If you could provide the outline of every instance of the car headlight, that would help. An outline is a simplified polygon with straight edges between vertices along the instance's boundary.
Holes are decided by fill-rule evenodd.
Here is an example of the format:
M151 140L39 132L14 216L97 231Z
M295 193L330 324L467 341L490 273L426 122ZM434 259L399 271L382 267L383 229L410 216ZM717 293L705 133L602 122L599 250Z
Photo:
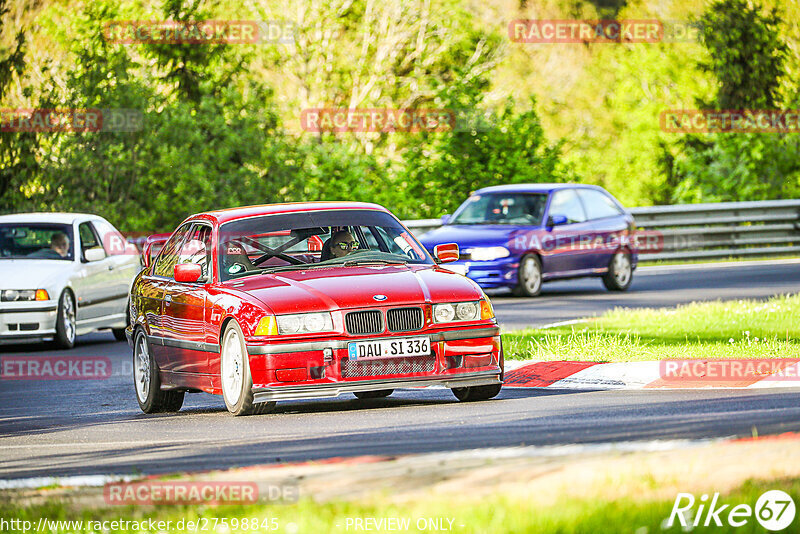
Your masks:
M502 246L497 246L493 247L477 247L472 249L470 253L470 259L474 261L489 261L501 258L507 257L511 254L508 249Z
M288 334L311 333L330 331L333 330L332 318L330 312L320 312L318 313L309 313L301 314L281 315L277 316L277 329L279 334Z
M451 303L437 304L433 306L434 322L441 323L478 320L482 318L481 301L468 301L470 302Z
M49 295L45 289L27 290L3 290L0 293L0 300L5 302L24 301L42 301L49 300Z

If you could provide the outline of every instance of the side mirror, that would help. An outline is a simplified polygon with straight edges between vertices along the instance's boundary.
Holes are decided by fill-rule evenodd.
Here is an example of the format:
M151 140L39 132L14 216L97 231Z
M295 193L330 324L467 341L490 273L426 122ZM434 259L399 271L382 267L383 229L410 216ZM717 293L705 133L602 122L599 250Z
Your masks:
M197 282L200 278L202 274L202 270L200 265L191 263L184 264L177 264L174 268L174 277L175 281L189 283Z
M547 224L548 227L552 227L567 224L569 219L564 215L558 214L553 214L548 217Z
M448 263L457 261L459 258L459 246L455 243L449 243L445 244L439 244L434 247L434 257L437 263Z
M85 250L83 254L84 258L87 262L94 262L102 260L106 258L106 255L104 249L97 247L98 248L93 248Z
M452 217L452 215L448 214L444 214L446 215L442 215L441 220L441 224L443 225L447 225L450 221Z

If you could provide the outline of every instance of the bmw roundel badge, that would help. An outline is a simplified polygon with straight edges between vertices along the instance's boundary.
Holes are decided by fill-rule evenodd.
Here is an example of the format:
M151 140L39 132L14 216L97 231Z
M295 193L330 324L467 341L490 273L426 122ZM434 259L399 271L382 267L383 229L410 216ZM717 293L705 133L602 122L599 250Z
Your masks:
M375 294L377 295L373 295L373 299L377 301L383 301L387 300L388 297L386 295L380 294Z

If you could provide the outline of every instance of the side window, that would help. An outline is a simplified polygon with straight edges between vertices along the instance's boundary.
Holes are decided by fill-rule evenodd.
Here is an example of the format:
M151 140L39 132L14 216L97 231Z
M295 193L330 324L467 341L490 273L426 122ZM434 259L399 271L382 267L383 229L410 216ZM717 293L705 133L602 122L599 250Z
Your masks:
M589 219L597 219L621 215L623 212L611 198L601 191L590 189L580 189L579 194L582 200Z
M92 222L100 237L100 241L107 255L118 255L125 254L128 249L128 244L124 237L112 225L105 221L101 220L96 220Z
M211 227L204 224L195 224L190 230L186 239L181 246L177 263L192 263L200 265L202 269L202 277L208 277L211 251Z
M374 234L375 229L371 227L360 227L360 230L363 235L363 239L365 242L365 248L372 250L380 250L379 244Z
M99 242L90 222L84 222L79 225L79 233L81 245L81 250L83 251L94 248L100 247Z
M179 229L165 244L154 266L153 275L172 278L174 274L174 267L177 263L179 258L179 248L191 228L191 224L186 224Z
M586 221L586 216L583 207L577 194L574 189L566 189L555 192L552 199L549 211L550 216L557 214L566 216L569 224L582 222Z

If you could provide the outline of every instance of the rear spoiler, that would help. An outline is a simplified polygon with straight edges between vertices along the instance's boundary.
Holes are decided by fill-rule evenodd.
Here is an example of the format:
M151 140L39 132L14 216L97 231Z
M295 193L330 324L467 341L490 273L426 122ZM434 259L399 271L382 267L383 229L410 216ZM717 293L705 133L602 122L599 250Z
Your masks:
M155 234L148 237L145 242L142 248L142 262L145 268L149 268L155 258L161 250L171 234L166 233L164 234Z

